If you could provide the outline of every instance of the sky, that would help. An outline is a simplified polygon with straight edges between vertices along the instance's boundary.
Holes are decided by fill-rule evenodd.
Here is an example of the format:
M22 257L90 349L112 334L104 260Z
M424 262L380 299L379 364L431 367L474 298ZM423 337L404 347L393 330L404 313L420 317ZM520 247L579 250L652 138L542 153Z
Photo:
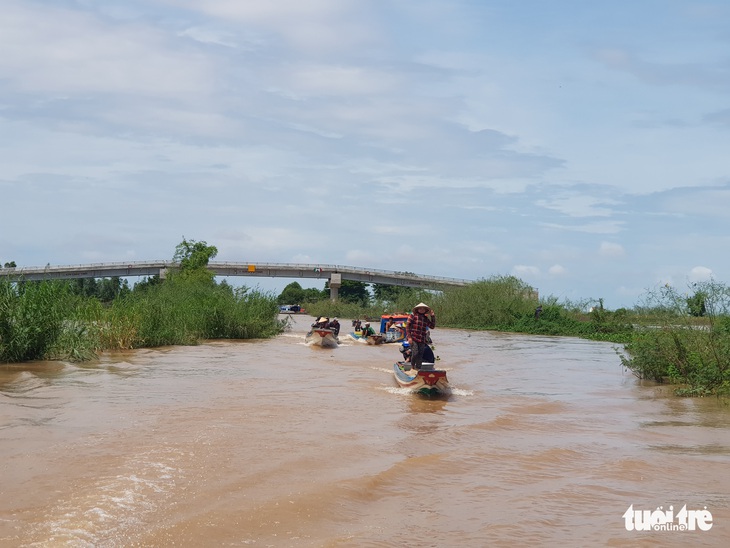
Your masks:
M20 267L171 259L183 237L217 247L216 261L302 263L352 266L475 280L514 275L538 290L541 297L574 303L602 299L608 309L640 305L647 294L666 283L687 292L696 281L730 282L730 4L725 0L551 0L72 0L3 0L0 9L0 263L13 261ZM278 292L293 280L241 277L242 284ZM303 287L324 287L321 280L299 280Z

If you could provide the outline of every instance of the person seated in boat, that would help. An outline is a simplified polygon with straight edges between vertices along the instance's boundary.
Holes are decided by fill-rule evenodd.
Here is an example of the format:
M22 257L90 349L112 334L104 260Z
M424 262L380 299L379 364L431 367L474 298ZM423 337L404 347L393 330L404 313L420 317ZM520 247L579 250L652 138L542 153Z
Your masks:
M340 324L337 318L336 317L331 320L328 325L333 331L336 338L339 334L340 328Z
M361 338L366 338L375 334L375 330L371 327L369 322L366 322L363 327L361 336L363 337Z
M399 349L402 354L404 363L409 364L411 363L412 350L408 342L404 342ZM435 363L436 359L432 349L428 344L423 350L422 363ZM421 365L413 367L418 371L421 367Z
M392 328L395 324L395 321L393 316L390 316L388 322L386 323L385 330L386 332Z
M329 318L323 317L319 317L317 321L313 324L312 325L313 328L325 328L327 327L329 322Z
M362 327L361 320L359 319L355 319L357 320L353 320L352 325L354 329L354 331L361 331Z

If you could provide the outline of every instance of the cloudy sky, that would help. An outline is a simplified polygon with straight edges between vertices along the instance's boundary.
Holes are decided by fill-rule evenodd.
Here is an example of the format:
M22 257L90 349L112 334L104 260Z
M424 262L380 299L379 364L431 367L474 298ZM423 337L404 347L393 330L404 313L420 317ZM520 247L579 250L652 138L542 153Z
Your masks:
M219 261L337 264L472 279L513 274L548 295L571 302L602 298L609 309L638 304L648 289L668 283L682 289L698 279L730 282L730 4L725 0L552 0L3 0L0 21L0 261L34 266L170 259L183 237L217 246ZM291 281L256 278L240 283L278 290Z

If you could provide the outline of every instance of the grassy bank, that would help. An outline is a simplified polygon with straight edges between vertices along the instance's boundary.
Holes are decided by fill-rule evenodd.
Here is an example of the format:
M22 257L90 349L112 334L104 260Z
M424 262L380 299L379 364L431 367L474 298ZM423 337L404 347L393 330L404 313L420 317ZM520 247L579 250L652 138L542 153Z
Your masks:
M487 280L482 280L464 287L447 289L443 292L414 291L392 302L377 302L367 307L345 302L320 301L315 303L306 303L306 308L312 315L321 316L353 318L378 317L382 314L397 312L408 312L420 301L426 302L436 311L438 326L478 330L490 330L549 335L575 336L617 342L630 342L633 328L629 313L624 310L614 312L597 308L589 313L570 309L553 301L540 302L531 287L513 277L498 277ZM537 318L535 311L539 304L543 309Z
M416 291L392 302L377 302L368 307L339 302L322 301L307 304L307 309L314 315L335 316L347 318L379 317L383 313L409 311L420 300L435 308L438 326L478 330L489 330L553 336L571 336L623 344L619 350L622 363L638 377L677 385L676 394L694 396L730 393L730 289L716 283L696 284L694 297L688 298L670 287L646 296L642 305L631 310L621 309L612 311L603 308L600 300L588 312L585 305L570 305L550 298L538 300L532 288L513 277L495 277L462 287L438 292ZM698 306L696 295L703 298Z
M92 359L101 351L172 345L193 345L204 339L243 339L271 337L281 332L284 326L277 318L278 309L275 296L242 288L235 289L225 284L215 284L209 276L175 276L163 283L148 285L104 305L97 299L74 294L71 283L66 281L51 281L15 283L0 279L0 362L10 363L40 359L61 359L80 361Z

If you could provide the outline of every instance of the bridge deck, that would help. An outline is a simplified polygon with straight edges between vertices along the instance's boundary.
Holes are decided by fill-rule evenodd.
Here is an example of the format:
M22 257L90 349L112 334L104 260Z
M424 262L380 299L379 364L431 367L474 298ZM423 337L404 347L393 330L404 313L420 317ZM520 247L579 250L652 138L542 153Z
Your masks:
M340 279L371 283L428 288L453 287L464 286L474 281L470 280L348 266L323 264L269 263L245 262L210 262L208 268L218 276L231 276L309 278L332 280L332 274L339 274ZM178 263L171 261L144 261L138 262L95 263L82 265L6 268L0 268L0 275L15 279L33 280L54 279L128 277L164 275L167 270L179 267Z

